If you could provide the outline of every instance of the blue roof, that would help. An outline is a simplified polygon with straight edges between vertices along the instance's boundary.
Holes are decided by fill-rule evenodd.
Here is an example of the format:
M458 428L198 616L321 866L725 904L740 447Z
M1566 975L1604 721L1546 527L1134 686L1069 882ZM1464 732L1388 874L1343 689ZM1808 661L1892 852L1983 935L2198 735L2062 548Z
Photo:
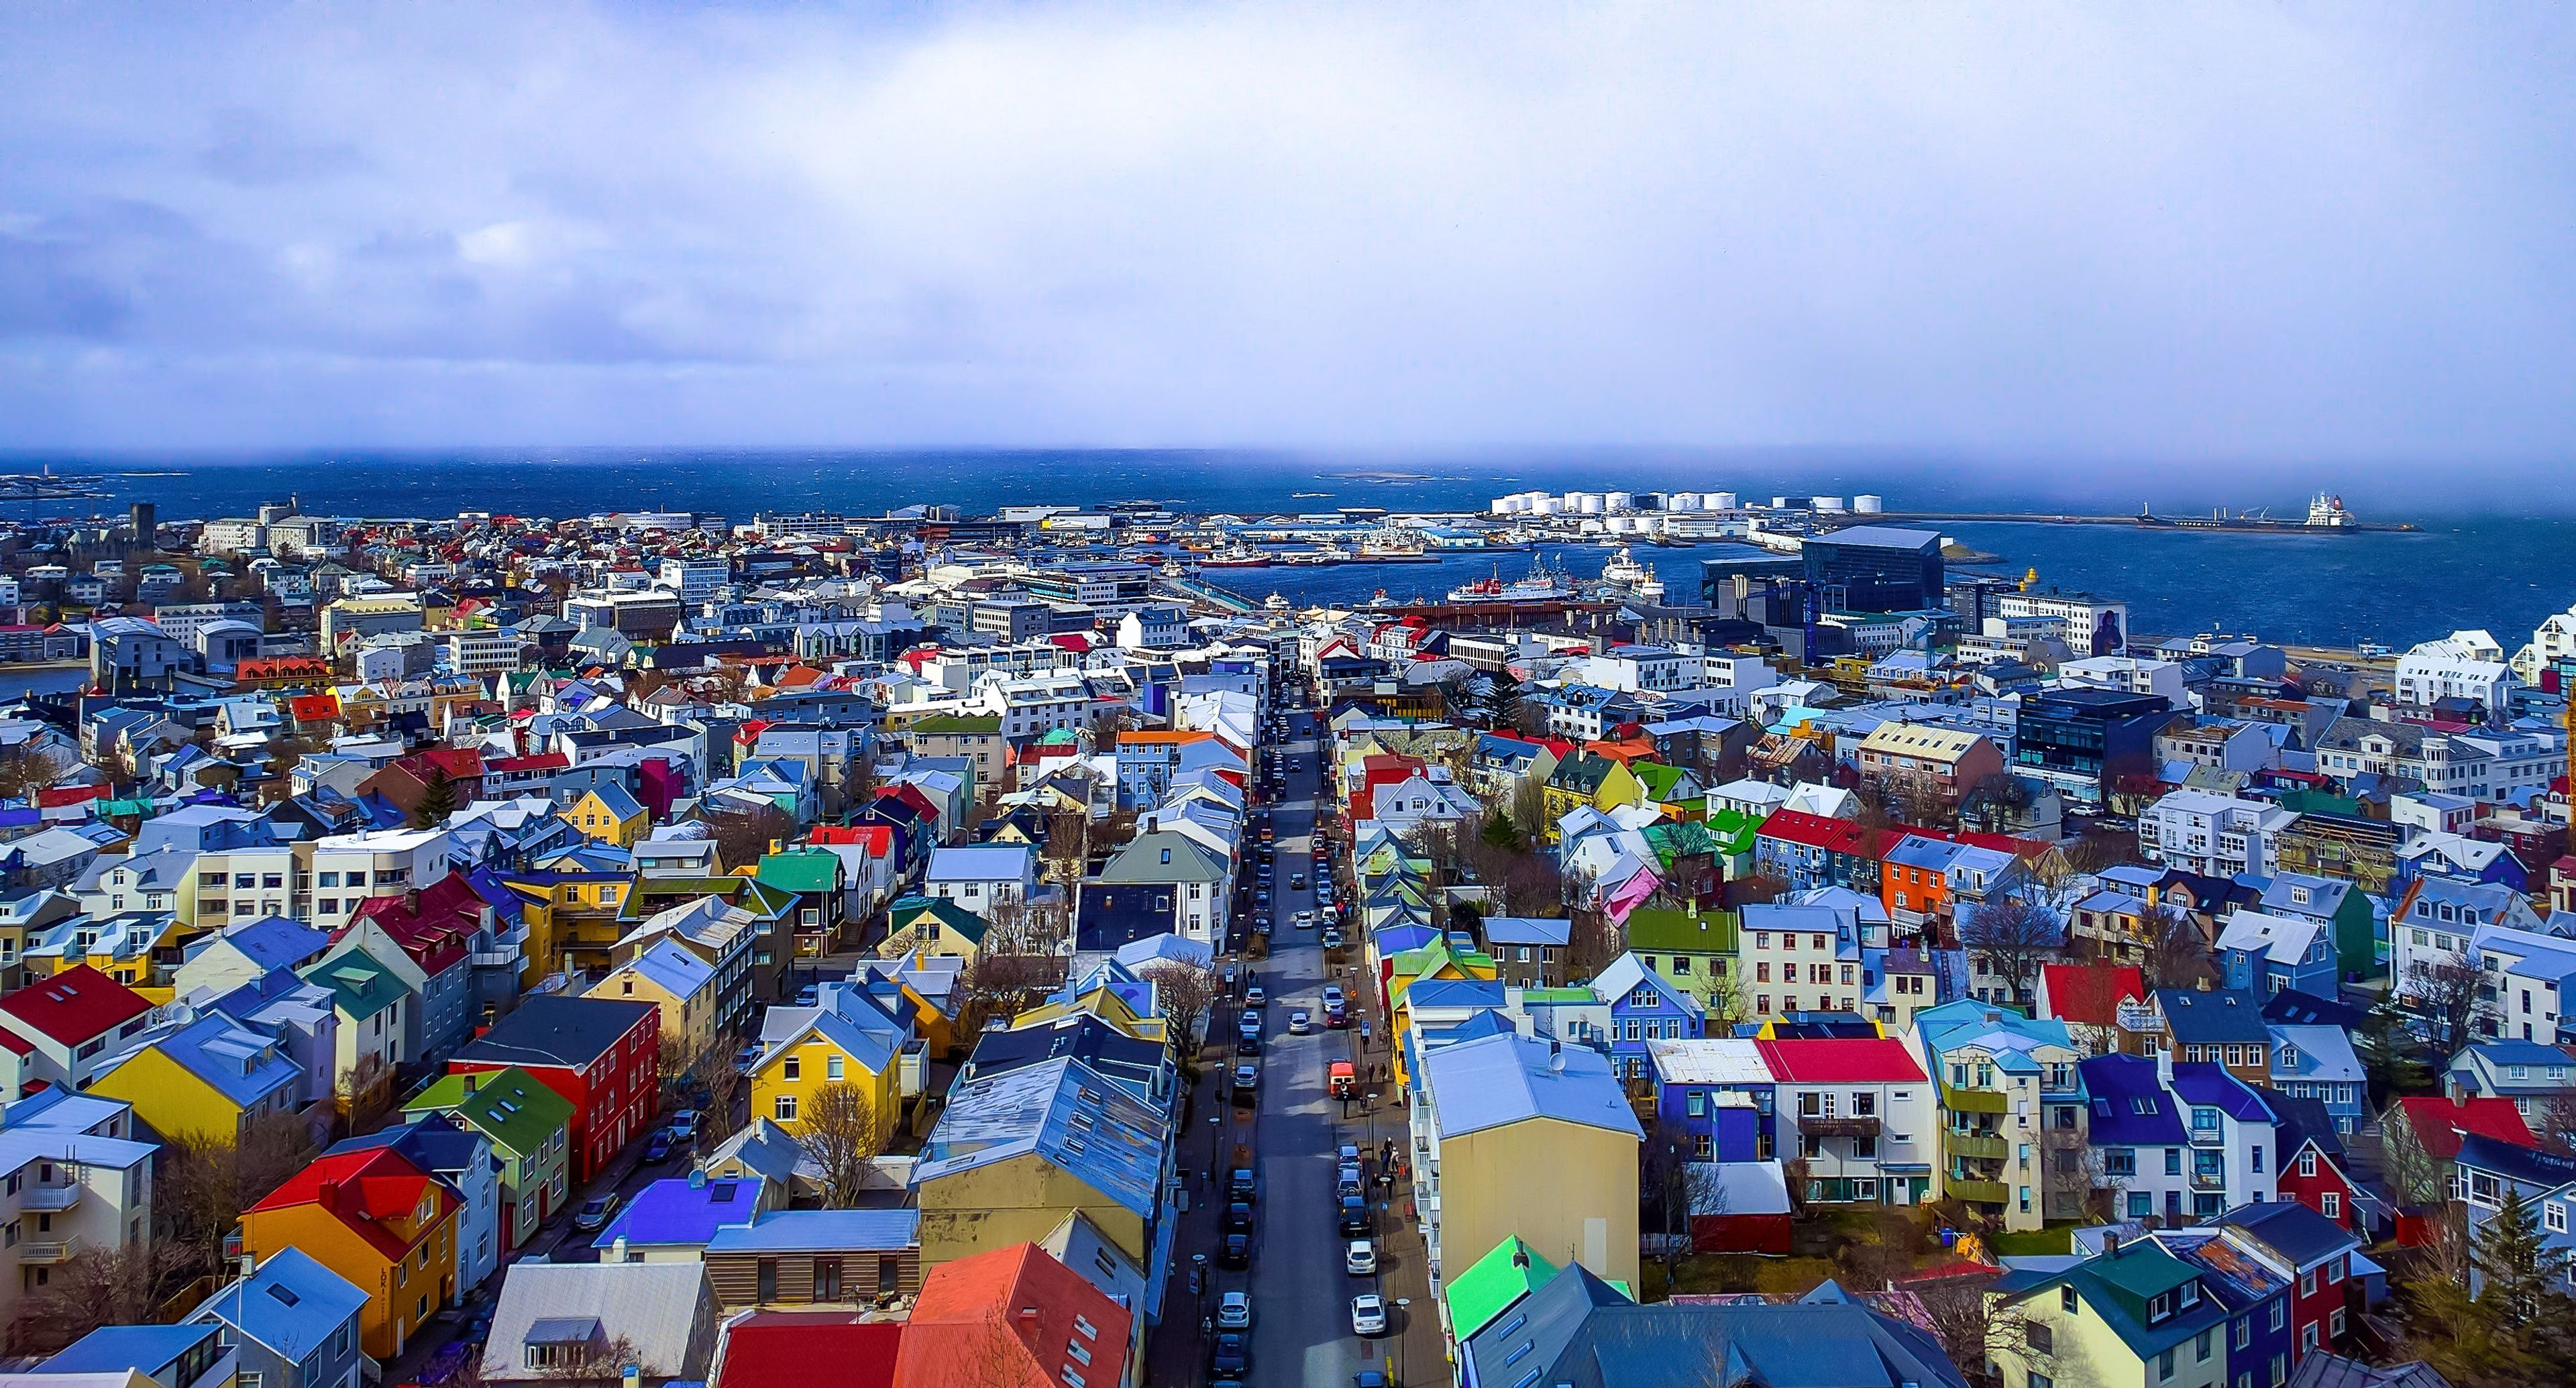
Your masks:
M2169 1024L2174 1044L2247 1043L2269 1043L2271 1038L2264 1021L2262 1003L2254 993L2242 990L2220 990L2156 989L2152 995L2155 1004Z
M2361 1240L2340 1225L2299 1202L2285 1199L2275 1202L2244 1205L2220 1215L2213 1223L2236 1227L2272 1249L2297 1267L2310 1267L2338 1254L2360 1248ZM2576 1161L2566 1161L2570 1172L2576 1172Z
M2473 1134L2465 1134L2456 1159L2459 1164L2502 1175L2530 1188L2526 1197L2576 1183L2576 1159Z
M263 971L283 967L292 967L328 948L332 940L327 932L278 916L270 916L228 929L216 937L236 949Z
M1149 1218L1157 1207L1163 1149L1170 1136L1168 1118L1136 1098L1129 1089L1066 1057L964 1082L953 1090L914 1167L913 1185L1026 1155L1037 1155L1127 1209Z
M2254 1091L2219 1065L2204 1062L2173 1064L2172 1091L2183 1101L2196 1106L2213 1106L2239 1121L2270 1124L2273 1120L2271 1113Z
M1503 1033L1429 1051L1421 1060L1422 1084L1432 1102L1441 1134L1449 1138L1540 1117L1642 1137L1642 1130L1607 1057L1589 1049Z
M1407 989L1405 999L1407 1008L1417 1011L1432 1008L1468 1007L1473 1008L1501 1008L1505 1002L1505 987L1497 981L1433 979L1417 983Z
M701 1184L692 1178L668 1178L649 1183L594 1241L594 1248L609 1249L622 1237L631 1245L705 1245L723 1226L747 1223L758 1216L762 1179L753 1177L708 1179Z
M2500 1040L2472 1045L2469 1049L2493 1065L2566 1066L2572 1062L2566 1050L2532 1041L2514 1040Z
M1534 918L1496 916L1484 918L1480 927L1489 945L1505 946L1516 945L1565 946L1569 941L1571 921L1560 918Z
M708 1252L841 1250L846 1249L883 1250L909 1247L918 1244L919 1210L911 1208L878 1209L786 1210L768 1212L749 1225L733 1224L719 1230L707 1243Z
M115 1325L97 1328L69 1347L38 1365L38 1371L47 1374L86 1373L118 1373L136 1369L150 1376L217 1332L213 1324L201 1322L168 1326Z
M2187 1138L2182 1120L2158 1079L2155 1062L2139 1056L2112 1055L2086 1059L2078 1063L2083 1082L2090 1097L2089 1134L2093 1145L2180 1145Z
M284 1088L294 1085L301 1076L300 1067L277 1043L219 1013L211 1013L151 1039L147 1046L134 1047L129 1056L156 1046L163 1054L237 1105L247 1107Z
M292 1360L326 1342L366 1304L368 1294L297 1248L288 1245L259 1263L250 1278L237 1280L215 1293L190 1315L193 1322L221 1320L252 1340Z

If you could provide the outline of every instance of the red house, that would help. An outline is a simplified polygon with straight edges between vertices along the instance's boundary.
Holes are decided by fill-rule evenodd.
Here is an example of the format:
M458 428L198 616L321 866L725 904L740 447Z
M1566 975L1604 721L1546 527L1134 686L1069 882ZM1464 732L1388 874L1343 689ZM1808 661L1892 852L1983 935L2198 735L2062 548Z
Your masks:
M2303 1205L2367 1241L2373 1235L2371 1210L2380 1210L2382 1223L2386 1216L2378 1198L2358 1184L2349 1172L2339 1134L2321 1102L2266 1093L2266 1102L2282 1120L2276 1133L2279 1162L2277 1185L2281 1199Z
M525 1069L573 1104L570 1134L573 1181L587 1181L627 1143L650 1127L658 1112L660 1027L657 1004L546 994L529 998L449 1060L449 1073L485 1073L515 1065Z
M2212 1222L2251 1241L2277 1267L2295 1275L2296 1287L2292 1297L2290 1330L2294 1340L2293 1366L2321 1348L2333 1348L2350 1330L2351 1255L2361 1249L2361 1241L2348 1230L2331 1223L2300 1203L2272 1202L2240 1206Z
M1707 1163L1707 1176L1691 1182L1690 1234L1695 1253L1746 1253L1788 1255L1792 1249L1791 1201L1782 1166L1778 1161L1746 1162Z

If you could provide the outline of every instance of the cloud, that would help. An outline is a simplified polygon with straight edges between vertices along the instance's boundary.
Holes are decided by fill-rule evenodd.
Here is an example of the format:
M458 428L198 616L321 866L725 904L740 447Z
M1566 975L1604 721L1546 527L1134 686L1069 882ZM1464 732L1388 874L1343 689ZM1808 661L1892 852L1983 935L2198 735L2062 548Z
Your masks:
M1859 446L2012 457L2554 459L2575 423L2570 18L2536 10L2446 15L2352 6L1423 6L1030 6L911 11L466 5L169 9L149 26L52 9L0 19L0 445L487 442Z

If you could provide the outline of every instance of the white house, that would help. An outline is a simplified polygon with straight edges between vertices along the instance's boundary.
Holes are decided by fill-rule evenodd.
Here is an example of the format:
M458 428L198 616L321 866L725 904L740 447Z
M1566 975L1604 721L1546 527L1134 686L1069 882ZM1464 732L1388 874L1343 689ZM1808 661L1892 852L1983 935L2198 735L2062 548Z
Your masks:
M2185 788L2161 797L2138 817L2139 847L2149 856L2177 868L2207 876L2227 877L2249 872L2268 875L2278 870L2278 837L2298 819L2297 814L2278 805Z
M1009 901L1025 901L1035 893L1038 877L1038 858L1035 849L1027 845L990 844L942 847L933 851L922 886L925 895L954 901L979 913Z
M2463 699L2483 707L2498 722L2506 716L2517 681L2495 638L2480 630L2463 630L2439 640L2419 643L2399 659L2394 682L2394 697L2400 705L2425 706L2446 698Z

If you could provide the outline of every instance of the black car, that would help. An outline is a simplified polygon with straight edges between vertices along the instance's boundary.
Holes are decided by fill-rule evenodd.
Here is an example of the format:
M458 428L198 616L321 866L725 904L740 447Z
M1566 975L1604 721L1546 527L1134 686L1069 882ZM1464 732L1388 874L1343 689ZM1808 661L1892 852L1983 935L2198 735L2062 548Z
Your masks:
M1248 1267L1250 1258L1250 1235L1242 1233L1232 1233L1224 1237L1219 1256L1221 1265L1230 1268L1240 1269Z
M1226 1231L1248 1233L1253 1229L1253 1209L1249 1203L1239 1201L1229 1204L1226 1211L1224 1225Z
M1210 1369L1214 1374L1241 1376L1249 1371L1249 1336L1244 1331L1219 1332L1212 1343L1210 1353Z
M641 1162L647 1165L659 1164L669 1158L673 1149L673 1142L667 1130L657 1130L649 1138L642 1153Z
M1248 1203L1257 1201L1257 1182L1254 1170L1247 1168L1234 1168L1229 1175L1228 1195L1231 1200Z
M1364 1236L1371 1232L1371 1218L1367 1201L1362 1196L1343 1196L1339 1203L1338 1230L1346 1237Z

